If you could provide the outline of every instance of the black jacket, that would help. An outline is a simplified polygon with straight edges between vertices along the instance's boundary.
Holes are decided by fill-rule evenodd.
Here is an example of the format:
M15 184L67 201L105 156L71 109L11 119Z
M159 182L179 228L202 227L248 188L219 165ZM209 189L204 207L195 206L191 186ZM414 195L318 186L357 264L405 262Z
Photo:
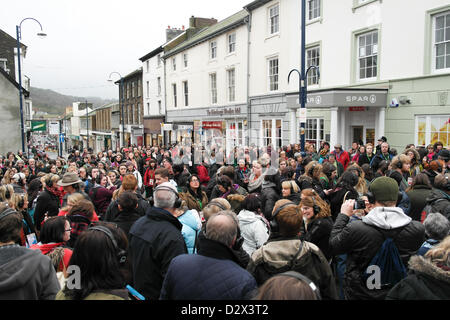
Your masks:
M50 192L45 188L38 196L35 210L34 215L34 221L36 229L40 231L41 223L44 219L46 213L48 213L48 216L57 216L59 212L60 205L60 201L58 197Z
M429 187L421 185L417 185L411 190L407 192L410 202L409 211L409 215L413 220L420 221L421 215L422 210L423 210L427 203L426 198L430 195L432 191Z
M318 246L328 261L332 258L331 251L329 245L329 240L332 228L333 228L333 222L330 216L323 218L317 218L313 220L308 224L307 223L307 228L305 233L301 235L301 239L309 242L313 243Z
M352 199L358 199L359 195L357 191L352 187L348 186L341 186L339 187L338 187L332 192L328 194L328 199L330 203L331 214L332 216L333 221L335 221L338 214L340 213L341 207L343 203L343 201L345 196L345 200Z
M163 280L172 259L180 254L187 253L186 245L181 232L182 226L178 219L169 212L160 208L152 207L147 214L136 221L130 229L129 255L133 269L134 288L139 292L147 299L158 299L161 291Z
M388 230L375 227L360 220L355 220L349 223L350 218L347 215L340 213L335 222L330 237L330 248L333 255L347 254L345 280L346 285L344 289L346 297L351 300L367 299L372 300L384 299L390 289L369 290L362 279L362 274L366 269L387 236L393 238L405 267L411 256L415 254L422 244L425 237L425 232L424 227L420 222L412 221L401 227ZM402 210L394 208L393 210Z
M427 203L427 204L431 204L432 208L432 212L438 212L445 216L450 222L450 195L446 194L445 191L433 188L430 194L426 199Z
M407 277L401 281L390 291L386 297L386 300L450 300L450 271L443 269L432 263L427 259L421 256L412 256L409 262L409 267L410 271Z
M271 220L272 218L272 211L276 202L280 199L280 196L274 186L273 187L265 185L264 181L262 186L261 193L261 208L264 215L267 220Z
M117 215L112 221L114 223L124 231L128 238L129 239L130 239L129 232L132 225L142 216L138 211L137 209L133 209L135 210L127 211L119 211Z
M109 205L105 213L104 218L105 219L102 220L111 222L114 221L119 214L118 204L118 200L113 200ZM144 216L149 209L150 209L150 205L148 201L143 198L139 193L135 193L138 199L138 205L137 212L140 216Z

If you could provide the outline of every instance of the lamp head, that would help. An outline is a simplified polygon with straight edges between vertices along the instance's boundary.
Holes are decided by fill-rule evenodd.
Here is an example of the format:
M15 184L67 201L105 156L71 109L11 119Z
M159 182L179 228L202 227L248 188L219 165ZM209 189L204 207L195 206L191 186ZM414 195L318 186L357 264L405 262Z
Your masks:
M37 32L37 36L40 38L44 38L48 35L47 34L43 32L39 32L38 34Z

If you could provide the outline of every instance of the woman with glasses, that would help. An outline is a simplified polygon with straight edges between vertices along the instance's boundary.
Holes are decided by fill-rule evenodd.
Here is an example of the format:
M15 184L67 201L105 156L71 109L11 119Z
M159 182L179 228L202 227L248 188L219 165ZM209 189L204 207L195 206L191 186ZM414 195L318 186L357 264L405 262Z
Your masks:
M198 212L202 211L205 206L206 206L208 202L208 198L205 192L201 189L199 176L195 175L191 175L188 179L188 183L186 192L180 193L180 198L185 201L186 205L190 210L194 209L198 211Z
M31 246L30 249L39 250L45 255L49 256L52 262L56 272L65 272L65 271L69 264L70 259L72 255L72 250L66 245L71 236L71 228L69 220L65 216L49 217L42 225L40 235L40 242Z

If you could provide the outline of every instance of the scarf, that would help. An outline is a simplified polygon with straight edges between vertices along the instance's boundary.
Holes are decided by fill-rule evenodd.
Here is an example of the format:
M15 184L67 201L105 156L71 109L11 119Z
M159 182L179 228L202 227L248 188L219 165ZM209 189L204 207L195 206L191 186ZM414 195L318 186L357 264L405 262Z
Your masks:
M59 190L49 189L51 188L45 187L48 192L56 196L60 201L62 198L62 192Z

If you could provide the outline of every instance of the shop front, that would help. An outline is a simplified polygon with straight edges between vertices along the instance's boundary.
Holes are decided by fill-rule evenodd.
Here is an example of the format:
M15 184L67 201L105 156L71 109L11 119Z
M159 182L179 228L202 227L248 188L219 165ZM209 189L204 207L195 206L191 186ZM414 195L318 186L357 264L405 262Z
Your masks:
M305 141L312 143L318 148L321 141L328 141L332 147L337 143L341 143L345 149L350 147L353 142L376 144L378 137L385 135L385 121L387 102L387 89L333 89L331 90L312 91L308 93L306 108L307 112L305 123ZM289 95L286 97L288 108L297 109L299 114L298 94L294 95ZM297 117L298 125L300 128L300 117Z
M144 142L146 146L159 146L163 144L163 137L161 133L162 131L162 126L164 123L164 118L160 117L158 118L152 118L144 119Z

